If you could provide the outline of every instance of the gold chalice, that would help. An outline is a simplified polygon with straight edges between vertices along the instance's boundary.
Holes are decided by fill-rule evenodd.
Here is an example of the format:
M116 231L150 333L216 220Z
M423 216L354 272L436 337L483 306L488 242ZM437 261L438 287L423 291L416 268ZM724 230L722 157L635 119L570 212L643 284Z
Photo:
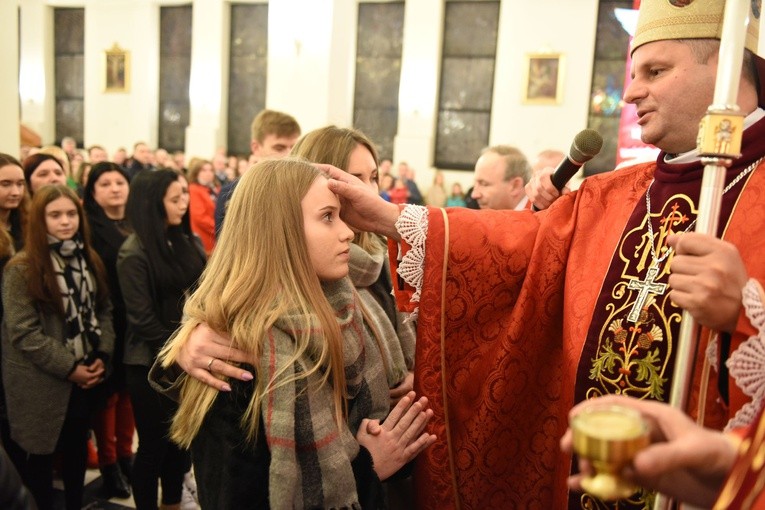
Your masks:
M639 412L628 408L616 405L596 405L576 415L571 421L574 451L581 457L588 459L593 464L595 475L582 478L582 487L589 493L603 500L613 500L626 498L635 493L637 489L633 484L621 478L618 473L633 459L637 452L649 444L648 428Z

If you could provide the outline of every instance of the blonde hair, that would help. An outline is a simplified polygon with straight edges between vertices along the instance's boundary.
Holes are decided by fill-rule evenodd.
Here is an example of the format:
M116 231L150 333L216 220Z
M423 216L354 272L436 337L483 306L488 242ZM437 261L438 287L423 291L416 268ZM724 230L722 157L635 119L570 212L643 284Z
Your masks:
M256 141L262 143L268 135L274 135L278 137L288 137L299 136L301 132L300 127L295 118L288 114L277 111L264 109L256 115L251 124L251 139Z
M364 146L371 154L377 167L379 167L378 155L373 143L361 131L354 129L341 128L331 125L310 132L300 139L293 148L291 154L304 158L315 163L329 164L348 172L351 153L359 146ZM368 232L360 232L355 235L354 242L368 253L379 253L385 249L384 244L376 234Z
M318 374L322 384L332 384L338 428L346 415L344 366L342 336L334 311L324 295L307 251L301 201L317 178L323 178L317 169L304 160L287 158L279 160L263 160L242 176L228 207L226 221L215 249L201 278L198 288L184 306L185 322L160 352L161 365L167 367L177 359L178 352L196 326L203 322L216 331L230 335L232 346L251 354L256 367L263 352L263 346L269 331L277 319L288 314L315 317L325 338L320 351L307 357L309 329L295 340L295 356L268 381L257 372L254 393L241 423L251 442L257 437L261 404L269 390ZM219 391L193 378L186 378L183 384L180 404L171 428L171 438L183 447L189 447ZM298 359L315 359L315 365L276 384L275 380Z

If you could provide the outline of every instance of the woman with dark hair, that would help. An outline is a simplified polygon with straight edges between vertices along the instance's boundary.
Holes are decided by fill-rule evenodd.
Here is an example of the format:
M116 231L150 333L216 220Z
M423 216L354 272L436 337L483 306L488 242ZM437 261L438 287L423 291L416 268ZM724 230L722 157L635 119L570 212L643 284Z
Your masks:
M52 155L39 152L26 158L23 163L24 176L26 181L30 196L34 194L36 190L43 186L50 184L67 184L67 179L64 167L64 163Z
M0 272L12 255L23 246L23 230L29 205L29 197L26 191L26 183L23 169L20 162L15 158L7 154L0 153ZM0 303L0 318L2 315L2 307Z
M144 174L134 182L127 206L127 213L134 230L121 247L117 263L117 271L127 312L127 329L124 358L127 384L131 396L139 442L134 464L132 484L136 506L139 510L156 509L158 479L162 480L162 508L180 508L184 475L190 469L190 455L168 439L169 424L177 406L172 400L155 392L148 384L148 372L162 346L180 323L186 294L194 287L203 270L205 262L204 249L191 231L188 210L189 197L185 179L169 169Z
M11 436L28 454L24 477L40 509L52 509L52 477L55 452L60 452L64 460L61 471L64 482L66 509L81 509L86 465L86 440L94 401L99 395L93 390L102 384L113 347L114 336L111 320L111 310L102 262L89 245L89 231L79 199L72 190L63 185L40 187L32 202L23 250L8 262L3 281L4 323L2 334L2 366Z
M125 304L123 299L116 268L119 249L131 231L125 220L125 212L129 189L128 178L125 172L120 166L110 162L100 162L93 166L84 190L83 205L91 227L93 247L104 263L113 307L113 322L115 334L115 346L112 364L113 372L106 382L108 393L105 407L96 412L93 425L98 447L98 459L103 481L103 488L106 497L126 498L130 496L128 481L131 475L133 437L135 430L132 407L126 385L123 358L124 340L127 327Z
M26 183L21 163L14 157L0 152L0 284L2 280L2 270L10 259L23 245L23 230L26 223L26 218L29 205L29 197L26 191ZM1 378L0 380L0 439L9 457L18 471L22 472L26 459L26 455L16 442L11 439L5 406L5 398ZM2 299L0 301L0 322L3 315Z

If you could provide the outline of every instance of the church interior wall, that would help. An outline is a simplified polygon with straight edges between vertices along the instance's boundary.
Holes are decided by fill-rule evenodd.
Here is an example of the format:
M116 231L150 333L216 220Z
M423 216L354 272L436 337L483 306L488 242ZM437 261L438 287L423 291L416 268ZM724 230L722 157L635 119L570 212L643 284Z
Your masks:
M223 0L195 0L188 2L165 0L17 0L21 11L20 58L22 85L36 80L25 80L24 69L35 69L36 78L45 84L41 94L20 90L22 122L42 135L44 143L53 143L53 121L51 12L54 7L85 7L85 144L102 143L110 153L122 145L131 150L133 142L141 140L155 146L158 135L159 10L162 5L192 4L203 22L193 28L190 124L186 135L187 155L206 154L226 141L226 108L233 107L225 100L229 1ZM567 149L574 135L586 126L598 0L537 0L533 2L502 0L501 6L489 144L515 144L531 158L542 148ZM294 114L306 132L327 124L350 125L352 117L357 8L358 0L270 0L269 23L267 106ZM406 160L416 169L418 184L426 190L432 181L444 0L410 0L406 2L399 108L398 134L394 144L394 163ZM561 53L565 56L562 97L560 104L531 105L521 102L526 54L541 52ZM130 90L124 93L103 92L103 52L115 43L131 52ZM446 170L448 183L458 181L466 188L473 184L471 172ZM14 104L7 89L5 93L3 104ZM3 149L13 151L14 141Z

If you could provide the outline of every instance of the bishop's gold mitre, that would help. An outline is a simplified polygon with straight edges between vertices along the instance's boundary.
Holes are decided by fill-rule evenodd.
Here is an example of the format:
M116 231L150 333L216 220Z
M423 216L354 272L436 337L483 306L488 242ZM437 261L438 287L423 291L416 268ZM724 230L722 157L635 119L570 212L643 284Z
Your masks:
M631 51L644 44L655 41L664 40L709 38L720 39L722 31L725 0L641 0L637 26L632 44ZM754 53L758 55L759 31L761 8L761 0L750 0L750 14L748 20L745 47Z

